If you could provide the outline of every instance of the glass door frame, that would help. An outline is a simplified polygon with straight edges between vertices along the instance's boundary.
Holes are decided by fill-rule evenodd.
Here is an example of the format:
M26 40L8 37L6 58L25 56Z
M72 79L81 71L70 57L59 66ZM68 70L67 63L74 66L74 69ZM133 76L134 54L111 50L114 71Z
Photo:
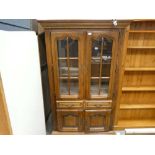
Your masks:
M83 65L84 41L84 36L82 31L53 31L52 30L51 35L52 55L53 65L54 77L54 84L56 96L56 99L83 99L83 94L84 90L83 85ZM60 90L60 80L59 82L60 77L59 73L58 58L57 40L64 39L65 37L69 37L74 40L78 40L78 74L78 94L76 95L72 94L68 95L61 95Z
M117 78L113 75L115 75L116 59L117 54L118 50L118 31L112 30L107 30L95 31L91 30L93 31L87 31L86 41L87 51L86 49L86 54L88 57L86 64L87 72L84 74L88 75L86 77L87 84L86 85L86 99L112 99L112 94L114 87L114 78ZM110 70L110 75L109 84L108 95L91 95L91 68L92 50L92 39L97 39L99 37L109 38L113 40L112 49L112 58Z

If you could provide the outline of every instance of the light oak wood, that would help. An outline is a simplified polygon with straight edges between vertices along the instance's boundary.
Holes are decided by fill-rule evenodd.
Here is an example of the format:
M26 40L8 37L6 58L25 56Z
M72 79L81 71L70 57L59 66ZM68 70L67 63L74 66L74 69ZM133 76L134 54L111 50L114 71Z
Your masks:
M155 46L128 46L129 49L155 49Z
M155 113L155 87L155 81L154 83L155 75L154 73L155 69L155 32L155 21L138 21L131 23L129 33L128 41L128 45L126 51L126 55L124 68L124 72L122 75L122 83L120 99L120 106L117 123L115 125L114 129L120 129L134 127L154 127Z
M122 92L122 94L120 100L120 104L135 104L133 103L140 104L153 104L155 103L155 99L154 95L155 97L155 92L153 91L126 91Z
M155 87L124 87L123 86L122 91L155 91Z
M130 30L129 33L155 33L155 30Z
M154 109L155 108L155 104L120 104L120 109Z
M141 67L154 68L155 66L155 50L153 49L137 49L131 50L133 49L128 49L127 52L126 56L125 67Z
M125 71L147 71L147 72L151 71L155 71L155 67L127 67L126 66Z
M155 120L155 109L153 108L154 109L150 109L146 108L148 109L122 109L120 110L119 119L122 120L147 120L145 119L150 120L148 119L152 120Z
M118 124L114 127L115 130L119 130L127 128L155 128L155 120L119 120Z
M146 69L145 71L136 71L132 72L134 71L130 72L132 71L126 72L124 74L123 87L155 87L155 72L149 71L149 69L146 73Z
M130 25L125 29L124 36L123 34L122 39L124 40L123 44L124 43L122 48L121 48L119 53L118 54L118 61L119 59L118 64L119 67L118 72L118 78L117 82L118 86L117 85L118 89L117 94L115 91L116 104L115 106L114 119L115 117L114 121L114 125L116 125L117 124L119 119L120 103L121 98L122 94L122 87L124 75L124 69L126 62L126 57L127 53L126 55L127 52L128 40Z
M2 83L1 74L0 75L0 135L10 135L12 134L12 130L10 120L8 111L6 101L3 87Z

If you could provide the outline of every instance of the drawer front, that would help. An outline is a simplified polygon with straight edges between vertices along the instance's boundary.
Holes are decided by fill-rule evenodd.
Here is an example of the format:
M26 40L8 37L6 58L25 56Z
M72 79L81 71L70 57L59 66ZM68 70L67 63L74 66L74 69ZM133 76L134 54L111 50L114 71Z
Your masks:
M83 106L83 102L81 101L57 101L57 108L68 108L66 109L71 108L82 108Z
M86 101L85 103L85 107L88 108L109 108L107 107L111 108L112 102L110 101L103 101L105 102L101 101L103 102L99 101Z

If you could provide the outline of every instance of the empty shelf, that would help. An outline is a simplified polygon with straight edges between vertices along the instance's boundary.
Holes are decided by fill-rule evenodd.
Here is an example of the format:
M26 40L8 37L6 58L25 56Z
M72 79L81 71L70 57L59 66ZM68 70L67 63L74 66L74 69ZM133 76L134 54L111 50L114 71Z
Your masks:
M123 86L122 91L155 91L155 87L124 87Z
M129 46L126 48L131 49L155 49L155 46Z
M126 128L133 128L144 127L142 128L149 127L155 127L155 120L119 120L117 126L116 124L115 129Z
M126 66L125 71L155 71L155 68L153 67L127 67Z
M155 104L121 104L120 107L120 109L154 109L155 108Z

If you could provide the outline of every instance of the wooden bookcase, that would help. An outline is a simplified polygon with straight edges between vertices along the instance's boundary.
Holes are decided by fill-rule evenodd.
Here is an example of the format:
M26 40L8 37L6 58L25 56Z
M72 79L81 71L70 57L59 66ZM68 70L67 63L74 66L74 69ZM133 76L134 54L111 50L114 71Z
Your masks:
M155 21L138 21L136 22L132 22L128 31L128 39L127 43L126 52L123 70L122 86L121 92L119 98L120 103L119 104L119 112L117 116L117 121L115 125L115 129L131 128L136 127L134 128L141 127L155 127Z

